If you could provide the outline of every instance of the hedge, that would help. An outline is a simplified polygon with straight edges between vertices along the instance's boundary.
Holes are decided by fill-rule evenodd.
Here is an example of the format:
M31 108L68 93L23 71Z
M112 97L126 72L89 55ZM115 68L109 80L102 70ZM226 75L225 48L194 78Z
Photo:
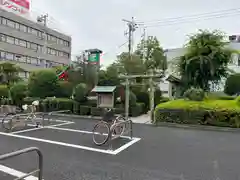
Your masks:
M143 103L136 103L136 105L134 106L132 106L128 109L130 110L129 115L133 117L135 117L139 116L145 112L145 104Z
M239 127L240 123L240 108L237 104L236 100L208 100L197 102L198 101L175 100L171 101L161 104L159 104L155 110L155 123L162 122L180 123L195 124L210 125L214 126L235 127Z
M46 112L54 111L65 110L71 110L69 111L73 112L73 106L75 102L75 101L70 99L64 98L56 98L52 97L54 98L47 98L42 101L43 110Z

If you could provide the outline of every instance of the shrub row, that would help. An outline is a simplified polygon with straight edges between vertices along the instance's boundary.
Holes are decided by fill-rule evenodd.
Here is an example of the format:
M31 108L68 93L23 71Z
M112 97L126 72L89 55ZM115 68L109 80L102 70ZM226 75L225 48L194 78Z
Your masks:
M71 99L63 98L59 98L49 97L43 100L39 98L29 97L23 99L23 104L26 104L31 105L33 101L38 100L40 103L38 110L38 111L47 112L55 111L68 110L72 113L80 115L86 115L101 116L103 111L102 112L102 108L98 108L96 102L96 100L89 101L88 103L83 104L78 102ZM135 117L145 113L146 108L144 103L136 103L136 105L132 106L129 107L129 115ZM116 108L114 108L115 114L124 114L125 110L124 111L124 106L119 106ZM0 101L0 105L10 105L12 104L10 100L6 98L2 98Z
M51 111L64 110L70 110L72 113L82 115L86 115L101 116L103 112L103 110L102 108L94 107L82 104L70 99L58 98L48 98L44 100L41 103L43 111L47 112ZM129 115L134 117L143 114L145 109L144 104L145 103L136 103L136 105L129 108ZM120 107L118 108L114 108L115 114L124 114L124 108Z
M203 110L205 109L199 110L193 110L173 109L158 109L155 113L156 123L161 122L179 123L182 124L197 124L214 126L225 127L235 127L239 128L240 126L240 111L228 110Z
M194 101L174 100L176 101L171 101L163 104L159 104L155 110L155 123L162 122L180 123L189 124L196 124L216 126L227 127L240 127L240 108L237 104L237 100L208 100L200 102Z

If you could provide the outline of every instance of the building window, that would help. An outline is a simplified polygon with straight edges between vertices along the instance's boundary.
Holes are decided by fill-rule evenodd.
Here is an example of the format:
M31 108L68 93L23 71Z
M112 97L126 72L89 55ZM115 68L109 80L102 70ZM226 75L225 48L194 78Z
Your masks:
M21 24L20 27L20 31L25 32L27 32L27 26Z
M27 42L23 40L19 40L19 45L23 47L27 47Z
M20 45L20 43L19 39L15 38L15 45Z
M10 28L15 28L15 22L11 21L12 20L7 20L7 26L12 27Z
M27 42L27 48L31 49L29 48L31 48L31 43L29 42Z
M7 25L7 19L3 18L2 19L2 23L3 25Z
M41 45L37 45L37 48L38 52L42 52L42 46Z
M11 53L6 53L6 59L9 60L13 61L14 59L14 55Z
M0 57L1 59L5 59L5 57L6 53L4 52L0 52Z
M37 50L38 46L37 48L37 44L31 43L31 49Z
M6 36L2 34L0 36L0 41L1 41L5 42L6 40Z
M240 55L238 53L238 66L240 66Z
M31 64L31 58L29 57L27 57L26 60L27 63Z
M14 38L9 36L6 37L6 42L10 44L14 44L15 42L14 43Z
M43 38L43 33L40 31L38 31L37 35L38 37Z
M26 56L24 56L16 54L15 57L15 61L26 63Z
M15 23L15 27L18 31L20 28L20 24L19 23Z
M33 64L37 64L37 58L31 58L31 63Z
M32 29L32 32L31 33L36 36L38 36L38 31L36 29Z

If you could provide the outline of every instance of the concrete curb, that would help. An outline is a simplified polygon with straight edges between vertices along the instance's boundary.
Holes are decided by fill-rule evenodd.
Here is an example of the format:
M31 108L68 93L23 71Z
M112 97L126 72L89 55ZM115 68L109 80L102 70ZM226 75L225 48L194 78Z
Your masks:
M79 118L85 119L100 120L102 119L102 117L96 116L85 116L77 115L63 114L55 114L52 116L56 115L55 116L65 117L74 118L78 118L81 119ZM150 121L142 122L143 123L139 122L133 120L133 123L142 124L146 124L151 125L151 122Z
M236 128L220 127L211 126L197 125L190 125L184 124L168 123L162 122L160 123L156 124L158 125L154 125L152 126L161 127L169 127L176 128L189 129L204 130L213 131L230 132L240 132L240 129Z
M138 124L148 125L158 127L167 127L176 128L189 129L204 130L213 131L230 132L240 132L240 127L239 129L235 128L221 127L210 126L198 125L180 124L173 123L159 122L155 125L148 121L144 122L145 123L141 123L134 121L133 122L133 123ZM64 117L84 119L100 120L101 118L102 117L94 116L84 116L78 115L60 114L54 114L57 116Z
M72 118L79 118L90 119L99 120L103 118L96 116L86 116L76 115L62 114L53 114L53 116L67 117Z

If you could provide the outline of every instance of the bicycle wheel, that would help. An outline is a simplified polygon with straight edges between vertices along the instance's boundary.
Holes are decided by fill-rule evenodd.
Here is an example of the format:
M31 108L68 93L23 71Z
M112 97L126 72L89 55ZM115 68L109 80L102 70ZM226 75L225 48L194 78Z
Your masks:
M112 127L111 131L113 136L122 136L124 133L126 128L126 124L125 121L126 121L124 117L120 116L118 117L117 117L114 124L116 125L112 126Z
M27 118L29 122L30 121L32 124L34 126L37 128L40 127L41 124L38 120L37 122L37 118L36 115L31 115Z
M14 117L15 113L9 113L5 115L2 120L2 128L5 128L3 129L10 131L8 130L12 130L13 126L12 121Z
M100 146L105 144L108 140L109 139L110 131L109 125L105 122L101 122L97 123L94 127L93 132L93 141L96 145Z

